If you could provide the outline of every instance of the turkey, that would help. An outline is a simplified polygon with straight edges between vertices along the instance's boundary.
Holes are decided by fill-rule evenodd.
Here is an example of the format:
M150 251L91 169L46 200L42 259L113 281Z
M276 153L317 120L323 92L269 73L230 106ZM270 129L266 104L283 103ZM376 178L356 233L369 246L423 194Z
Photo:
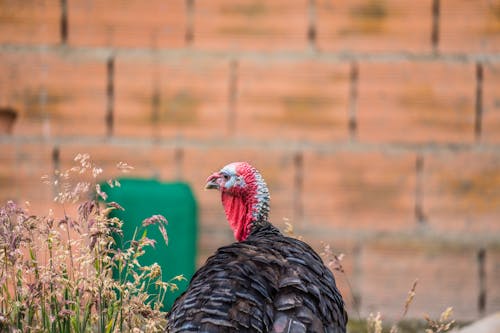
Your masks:
M183 332L336 332L346 332L347 315L342 297L337 288L333 275L313 249L302 241L285 236L268 221L270 196L266 183L259 172L247 162L236 162L227 165L207 178L206 188L219 190L221 194L222 204L237 243L219 248L193 276L187 289L175 302L168 316L168 329L170 333Z

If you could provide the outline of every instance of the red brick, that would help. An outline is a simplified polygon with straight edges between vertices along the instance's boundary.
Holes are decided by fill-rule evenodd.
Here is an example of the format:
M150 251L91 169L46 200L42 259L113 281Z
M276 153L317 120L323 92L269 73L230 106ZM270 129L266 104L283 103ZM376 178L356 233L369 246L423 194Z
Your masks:
M14 145L1 144L0 147L1 154L0 155L0 205L4 204L9 200L13 200L15 196L14 192L16 188L15 184L15 180L14 176L16 168L16 151Z
M217 249L223 246L233 243L235 240L233 234L226 224L225 228L208 227L204 226L198 230L198 242L197 263L197 267L202 266L206 261L208 257L214 254ZM223 222L222 218L220 221Z
M48 97L48 109L53 111L51 123L55 135L101 135L105 133L105 116L107 104L106 89L106 71L105 64L101 61L91 61L76 59L62 59L55 57L45 63L48 71L46 84Z
M21 1L15 0L4 0L0 5L0 43L12 43L35 44L41 43L46 44L57 44L60 40L60 19L61 13L59 0L25 0Z
M500 286L498 282L500 279L500 249L497 244L497 246L492 246L486 249L485 272L486 276L486 313L491 314L496 313L500 307Z
M30 209L31 213L42 213L46 214L51 206L52 196L55 190L49 185L43 184L42 180L42 176L52 174L52 166L51 155L52 147L45 144L26 144L22 145L2 144L0 147L1 154L0 155L0 205L5 204L9 199L20 204L24 204L27 200L30 204Z
M478 314L477 304L478 290L477 268L475 251L470 248L415 239L402 240L396 241L392 240L375 242L363 248L362 257L362 316L380 311L385 318L398 319L403 312L408 293L414 280L418 279L415 298L410 306L407 317L422 319L424 314L428 314L432 318L438 318L447 307L452 306L454 313L453 318L464 321L477 318Z
M482 141L493 143L500 143L500 65L496 64L488 64L484 66L483 96L484 100L482 119Z
M431 0L417 1L387 0L389 1L372 0L338 1L320 0L317 7L317 29L318 39L317 43L320 50L333 51L376 52L426 52L431 50L431 29L432 25L431 6Z
M68 2L69 28L69 44L81 46L136 47L168 48L184 46L186 26L186 15L185 0L173 0L169 1L149 0L147 4L139 0L97 0L93 1L80 0Z
M437 62L421 63L399 62L397 63L361 63L359 72L359 99L357 112L359 129L359 137L361 141L384 142L423 143L436 142L472 142L474 138L475 98L475 74L474 65L441 63Z
M425 157L424 164L423 206L424 212L431 226L450 232L476 232L494 233L500 230L498 219L500 212L500 156L486 153L458 153L456 154L430 155Z
M33 55L29 56L25 55L4 53L0 55L0 100L2 106L9 106L15 108L18 113L18 117L14 126L14 133L29 133L32 135L40 135L42 132L42 127L44 122L48 124L48 118L47 111L42 112L40 105L42 80L40 55Z
M250 50L254 51L283 50L300 50L307 48L307 29L308 25L307 8L308 0L291 1L283 1L244 0L236 2L231 0L201 0L195 1L194 22L194 46L203 49Z
M0 55L1 62L0 71L3 77L0 81L1 89L0 95L4 105L13 105L19 112L19 117L14 128L15 134L36 135L101 135L105 133L106 89L106 72L104 63L95 61L84 61L77 58L62 58L55 55L42 53L32 55L11 53Z
M227 131L227 112L229 68L228 63L206 60L196 60L192 59L174 60L167 63L131 61L118 59L116 67L116 134L130 136L153 136L170 137L185 136L189 137L218 138L223 137ZM157 111L154 111L155 93L157 94Z
M442 0L440 3L441 8L440 13L440 23L439 50L443 52L462 52L466 53L481 52L496 52L500 51L500 1L496 0L477 0L473 1L463 0Z
M310 154L305 154L304 173L304 189L303 198L304 202L305 222L309 225L340 230L362 230L383 231L408 229L414 227L415 154L396 154L340 152L332 155Z
M238 103L236 107L236 135L245 138L252 137L260 139L275 139L278 130L280 139L295 140L329 140L347 138L348 132L349 66L347 65L306 62L259 63L247 61L241 63L238 73Z
M78 154L89 154L93 162L99 167L103 169L103 173L97 179L101 181L112 178L132 177L133 178L154 178L165 181L173 181L176 177L176 167L174 159L175 152L172 148L168 149L153 146L119 146L101 143L93 145L83 144L75 144L65 145L60 148L61 165L61 169L66 170L78 164L73 158ZM128 164L134 168L125 173L116 167L118 162L123 162Z

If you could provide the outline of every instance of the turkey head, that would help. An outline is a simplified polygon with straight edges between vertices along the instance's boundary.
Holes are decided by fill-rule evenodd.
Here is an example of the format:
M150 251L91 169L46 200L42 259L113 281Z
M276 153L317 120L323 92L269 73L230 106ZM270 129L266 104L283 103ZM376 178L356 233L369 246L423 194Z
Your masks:
M237 241L242 241L247 238L253 226L261 222L267 222L269 213L269 192L266 184L259 172L247 162L234 162L225 166L219 171L214 173L208 177L205 188L219 190L221 194L221 199L226 215L228 221L233 231L234 236Z

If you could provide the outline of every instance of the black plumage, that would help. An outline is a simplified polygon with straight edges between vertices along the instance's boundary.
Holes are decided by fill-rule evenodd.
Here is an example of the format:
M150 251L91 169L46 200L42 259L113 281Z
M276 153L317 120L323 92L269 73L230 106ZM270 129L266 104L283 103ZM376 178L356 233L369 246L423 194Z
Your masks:
M219 248L194 275L187 290L176 300L169 314L168 328L171 333L184 332L285 332L327 332L340 333L346 331L347 316L342 298L337 288L333 274L323 263L320 257L309 245L297 239L285 236L265 219L251 220L248 236L244 240Z

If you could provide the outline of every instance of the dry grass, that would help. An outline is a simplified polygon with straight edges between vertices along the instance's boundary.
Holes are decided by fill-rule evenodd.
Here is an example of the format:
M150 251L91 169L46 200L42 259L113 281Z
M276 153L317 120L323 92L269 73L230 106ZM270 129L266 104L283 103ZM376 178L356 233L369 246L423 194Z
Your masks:
M435 320L430 319L428 315L423 316L427 323L427 328L425 329L425 333L442 333L450 330L455 322L456 321L451 319L453 311L453 307L449 307L441 314L439 319ZM345 276L351 295L352 293L352 289L348 278L342 264L345 256L341 253L337 255L329 244L323 244L323 249L321 255L329 268L342 274ZM418 279L415 279L408 292L408 295L404 303L402 313L399 319L385 332L394 333L398 333L402 331L400 324L404 321L410 307L416 295L416 290L418 283ZM384 333L384 325L382 316L380 312L375 313L377 314L370 313L366 321L366 330L362 330L363 332L370 333ZM359 312L357 317L360 317Z
M55 177L44 177L45 181L62 189L53 199L65 208L69 205L78 205L78 215L57 217L51 212L44 216L30 215L28 211L10 201L0 209L0 332L155 332L164 331L166 324L165 314L162 310L163 300L166 293L177 288L175 282L181 275L166 283L162 279L162 272L159 265L141 266L139 259L156 241L147 237L147 229L158 227L167 243L168 239L165 227L167 220L162 216L156 215L143 221L141 228L137 229L133 238L124 249L116 249L115 238L121 235L122 221L109 215L113 210L122 209L119 204L105 201L107 197L96 181L102 177L103 170L94 164L88 155L80 154L75 157L75 166L68 170L56 172ZM116 167L127 172L131 167L124 163L120 163ZM121 186L117 181L108 180L109 186ZM148 293L150 286L154 286L155 294Z

